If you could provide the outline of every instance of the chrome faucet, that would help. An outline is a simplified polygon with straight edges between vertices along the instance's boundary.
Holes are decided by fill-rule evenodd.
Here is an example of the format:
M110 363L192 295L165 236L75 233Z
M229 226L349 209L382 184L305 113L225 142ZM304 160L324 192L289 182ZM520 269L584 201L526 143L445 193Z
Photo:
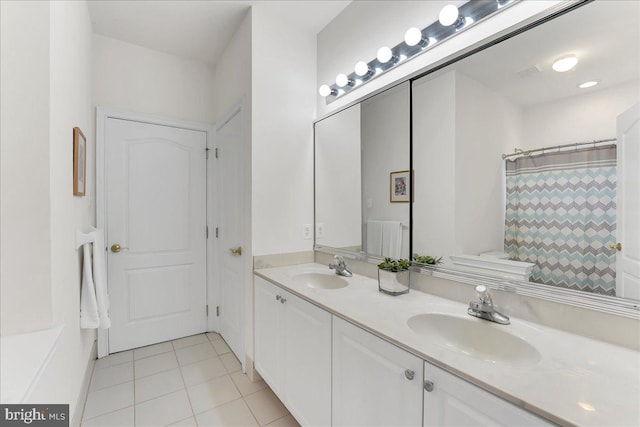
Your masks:
M468 314L477 317L505 325L510 324L510 320L509 317L497 311L493 304L491 296L486 286L482 285L478 285L475 289L478 295L478 301L472 301L469 303Z
M334 255L334 263L329 263L329 268L334 270L337 275L348 277L352 277L352 272L348 268L345 262L343 257L339 255Z

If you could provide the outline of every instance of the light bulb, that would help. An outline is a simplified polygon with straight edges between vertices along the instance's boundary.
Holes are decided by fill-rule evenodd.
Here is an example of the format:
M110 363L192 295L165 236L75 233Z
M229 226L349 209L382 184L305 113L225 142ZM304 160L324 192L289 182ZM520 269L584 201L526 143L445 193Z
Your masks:
M370 73L370 69L368 65L368 64L363 61L360 61L355 64L354 70L357 75L361 77L362 77Z
M328 85L324 84L320 86L319 91L320 96L325 97L329 96L333 92L331 88Z
M578 58L574 55L568 55L557 60L553 63L552 67L554 71L561 72L566 72L572 70L576 66L578 62Z
M416 27L412 27L407 30L405 34L404 39L405 43L409 46L414 46L420 43L423 39L422 31L418 28Z
M344 74L342 73L337 75L335 80L336 84L340 87L343 87L349 84L349 78Z
M444 26L449 26L455 23L458 19L459 15L459 11L457 6L450 4L442 8L439 14L439 22Z
M588 81L578 85L579 88L583 89L592 87L597 85L599 82L598 80L594 80L592 81Z
M388 62L392 59L393 55L393 54L390 48L386 46L382 46L378 51L377 54L377 58L379 62L384 64Z

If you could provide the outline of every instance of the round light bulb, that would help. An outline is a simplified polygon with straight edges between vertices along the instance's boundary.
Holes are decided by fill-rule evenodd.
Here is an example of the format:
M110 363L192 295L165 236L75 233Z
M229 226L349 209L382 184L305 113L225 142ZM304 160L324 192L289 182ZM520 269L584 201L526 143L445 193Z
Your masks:
M377 58L380 63L386 63L392 59L393 54L390 48L385 46L383 46L378 50L377 54Z
M354 70L357 75L361 77L367 75L370 71L368 64L363 61L360 61L355 64Z
M324 84L319 87L319 92L320 96L325 97L329 96L332 92L331 88L328 85Z
M336 84L340 87L344 87L345 86L349 83L349 79L348 78L345 74L342 73L337 75L335 80Z
M422 33L420 29L416 27L412 27L407 30L405 34L404 39L405 43L409 46L414 46L418 44L422 41L423 38Z
M459 11L457 6L450 4L442 8L439 14L439 22L444 26L449 26L455 23L458 19L459 15Z
M594 80L592 81L588 81L578 85L579 88L583 89L592 87L597 85L599 82L598 80Z
M566 72L574 69L578 62L578 58L574 55L568 55L557 60L553 63L552 67L554 71L561 72Z

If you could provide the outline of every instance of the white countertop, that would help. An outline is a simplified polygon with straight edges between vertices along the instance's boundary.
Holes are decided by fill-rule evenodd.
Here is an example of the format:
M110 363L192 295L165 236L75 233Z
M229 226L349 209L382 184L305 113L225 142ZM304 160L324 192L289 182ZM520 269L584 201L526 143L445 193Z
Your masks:
M378 292L377 280L357 275L347 279L349 286L338 289L322 289L312 288L292 279L293 275L308 272L332 273L327 266L319 264L302 264L290 266L255 270L256 274L325 309L336 315L354 323L387 340L516 404L553 422L567 425L604 426L640 425L640 353L635 351L517 319L517 313L505 313L511 317L511 324L505 326L467 316L467 305L417 291L395 297ZM540 362L530 366L521 366L476 359L455 349L448 348L440 338L416 334L406 324L411 316L424 313L441 313L463 317L501 329L525 340L541 353ZM567 319L578 323L582 319Z

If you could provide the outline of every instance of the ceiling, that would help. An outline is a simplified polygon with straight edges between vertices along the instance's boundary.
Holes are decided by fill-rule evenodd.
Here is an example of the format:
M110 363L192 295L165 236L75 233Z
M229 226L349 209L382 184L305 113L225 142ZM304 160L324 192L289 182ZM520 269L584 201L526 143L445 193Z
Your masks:
M236 0L232 1L212 0L90 0L88 4L94 33L181 57L202 62L214 66L249 9L253 4L270 5L286 10L285 16L306 30L315 35L351 2L344 0L252 1Z
M452 66L458 70L502 94L516 104L527 107L608 88L628 82L637 82L640 78L640 2L607 0L593 2L567 14L469 57ZM557 73L550 68L554 60L568 54L576 54L580 60L574 70L564 73ZM589 80L600 80L600 84L590 89L578 89L577 85Z

